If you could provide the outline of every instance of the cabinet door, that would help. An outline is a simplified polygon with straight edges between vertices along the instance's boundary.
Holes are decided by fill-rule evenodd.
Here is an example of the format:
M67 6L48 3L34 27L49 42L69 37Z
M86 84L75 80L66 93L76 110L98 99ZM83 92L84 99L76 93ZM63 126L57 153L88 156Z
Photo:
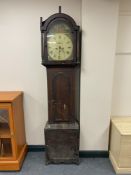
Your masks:
M0 104L0 160L4 160L11 159L15 158L15 149L14 151L15 147L14 137L13 124L13 119L11 105L10 103L4 103Z
M67 122L74 121L75 119L75 70L71 68L48 68L48 96L49 106L48 110L49 114L49 122Z

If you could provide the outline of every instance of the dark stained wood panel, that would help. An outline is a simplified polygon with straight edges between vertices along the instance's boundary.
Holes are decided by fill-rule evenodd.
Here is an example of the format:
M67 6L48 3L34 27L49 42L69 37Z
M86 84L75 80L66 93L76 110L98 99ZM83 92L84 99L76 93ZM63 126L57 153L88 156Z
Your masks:
M47 69L48 83L48 94L49 106L48 110L49 114L49 122L70 122L75 121L75 81L75 68L49 68Z
M46 150L47 150L46 155L46 162L47 164L54 163L74 163L78 164L79 162L79 126L77 122L72 123L74 124L66 124L68 123L62 124L64 123L60 124L56 125L57 124L49 124L47 123L45 128L45 132Z

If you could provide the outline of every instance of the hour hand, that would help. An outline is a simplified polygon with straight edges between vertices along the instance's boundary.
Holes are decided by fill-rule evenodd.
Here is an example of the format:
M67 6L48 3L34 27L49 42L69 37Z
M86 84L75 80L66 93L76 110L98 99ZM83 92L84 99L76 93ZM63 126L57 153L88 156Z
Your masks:
M65 55L65 51L64 48L61 48L62 51Z

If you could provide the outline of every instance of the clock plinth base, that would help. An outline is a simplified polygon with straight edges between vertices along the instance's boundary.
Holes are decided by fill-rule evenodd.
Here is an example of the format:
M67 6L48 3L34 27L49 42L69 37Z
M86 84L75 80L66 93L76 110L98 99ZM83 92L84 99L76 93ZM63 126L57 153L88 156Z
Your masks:
M75 164L79 164L79 134L80 132L79 125L77 122L71 123L65 123L53 124L49 124L48 121L45 127L45 135L46 153L46 164L61 164L59 163L69 164L73 163Z

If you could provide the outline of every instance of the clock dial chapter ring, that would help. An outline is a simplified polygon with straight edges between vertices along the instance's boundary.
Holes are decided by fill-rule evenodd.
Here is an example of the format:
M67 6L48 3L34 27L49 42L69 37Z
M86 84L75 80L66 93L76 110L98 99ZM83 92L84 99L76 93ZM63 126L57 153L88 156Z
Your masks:
M67 60L71 57L73 49L73 46L72 41L69 36L65 35L67 34L59 33L55 33L57 34L51 35L48 37L48 54L50 58L56 61L62 61Z

